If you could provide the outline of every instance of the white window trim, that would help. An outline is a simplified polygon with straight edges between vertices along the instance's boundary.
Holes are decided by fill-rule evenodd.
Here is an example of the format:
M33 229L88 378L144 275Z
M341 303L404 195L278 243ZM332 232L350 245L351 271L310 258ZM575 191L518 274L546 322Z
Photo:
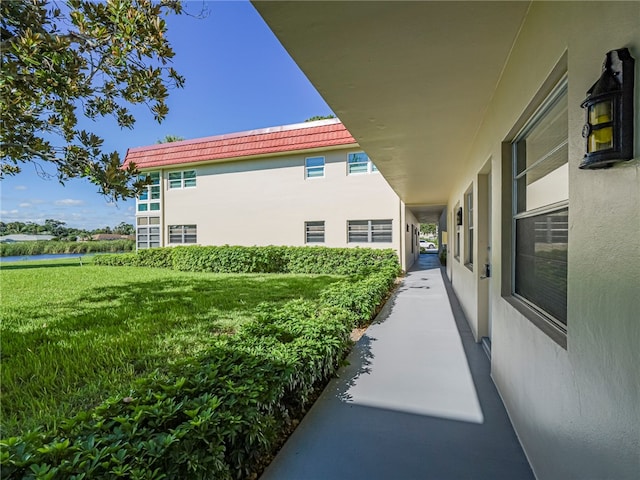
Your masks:
M304 170L305 180L313 180L318 179L325 178L326 168L326 160L324 156L316 156L312 157L305 157L305 168ZM307 161L313 159L317 159L321 158L323 162L322 166L311 166L311 167L307 165ZM322 175L318 176L309 176L309 169L318 169L322 167Z
M167 225L167 242L171 245L197 245L197 224L174 224L172 225ZM186 227L195 227L195 232L196 238L194 242L185 242L186 232ZM181 236L181 242L171 242L171 231L172 227L179 227L181 230L180 234Z
M374 173L379 173L379 170L375 166L372 161L370 157L364 151L360 150L360 151L347 152L347 158L346 167L348 176L356 175L366 175ZM356 154L363 154L367 156L367 170L360 172L350 172L350 165L349 159L350 155L354 155ZM360 163L365 163L363 162L357 162Z
M473 253L475 232L473 219L474 209L474 199L473 197L474 193L473 186L472 184L465 193L464 223L465 239L464 237L465 249L465 266L473 271L474 256Z
M318 220L319 221L305 221L304 225L305 227L305 244L309 244L313 245L318 244L324 244L326 240L326 223L323 219L322 221ZM322 223L322 241L309 241L309 227L311 223Z
M158 173L158 183L154 185L148 185L146 188L147 200L140 200L139 196L136 199L136 216L155 216L162 210L162 185L163 177L161 171L151 171L149 172L143 172L140 177ZM159 199L152 199L152 187L158 187ZM151 210L151 204L156 204L157 203L159 208L156 210ZM140 205L146 205L148 209L140 210Z
M136 217L136 229L135 234L136 250L162 247L162 228L160 216L151 216L141 215ZM148 230L152 228L158 228L158 245L151 245L151 238L150 240L151 232ZM139 238L141 234L148 236L142 247ZM158 223L150 223L151 218L158 219ZM141 219L146 219L146 223L143 225L139 224Z
M197 171L194 169L187 169L189 170L176 171L172 171L167 173L167 186L168 190L190 189L197 187ZM194 178L185 178L184 174L188 172L194 172ZM186 186L185 183L190 180L195 180L195 185ZM170 178L172 174L180 174L180 179L172 179ZM175 182L179 181L181 186L172 186L171 181Z
M389 244L393 243L393 219L369 219L367 220L347 220L347 243L352 244ZM390 228L389 232L391 239L387 242L373 242L373 226L372 222L377 222L375 221L389 222L391 228ZM367 241L363 242L351 241L349 236L350 232L349 226L351 222L367 222Z

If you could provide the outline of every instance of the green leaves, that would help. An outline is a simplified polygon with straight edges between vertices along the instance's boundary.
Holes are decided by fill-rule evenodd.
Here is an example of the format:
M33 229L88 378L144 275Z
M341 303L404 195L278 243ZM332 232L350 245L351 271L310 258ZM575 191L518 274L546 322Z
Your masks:
M118 256L102 256L95 261L98 265L123 265L171 268L182 271L224 273L290 273L351 275L362 276L389 268L396 276L400 271L396 253L390 249L383 250L359 248L295 247L274 246L264 247L244 247L228 246L193 246L142 250L134 254Z
M180 2L170 1L155 3L145 0L113 0L108 3L71 0L63 10L44 0L15 0L0 3L1 33L0 119L0 176L18 174L23 163L34 162L53 165L59 180L63 182L70 178L86 177L99 187L99 192L115 200L132 197L139 193L141 186L135 182L136 169L115 172L122 162L117 152L102 152L102 140L86 142L85 134L77 128L79 114L93 118L112 116L121 128L131 128L136 122L129 110L131 105L146 104L157 122L161 122L168 113L167 98L169 88L182 88L184 80L169 64L175 54L166 38L166 24L161 16L182 13Z
M335 373L350 345L349 334L354 322L368 320L388 294L399 271L397 258L392 251L280 247L187 247L145 250L134 254L99 256L94 263L139 265L143 263L160 267L212 271L230 269L290 272L295 268L322 274L327 267L335 270L348 269L358 274L325 288L319 300L291 300L279 306L263 304L254 309L255 318L240 326L236 334L215 336L204 350L169 366L163 374L149 374L137 382L128 396L111 398L94 409L62 422L63 427L49 433L27 432L21 437L0 441L0 461L4 478L163 478L228 479L249 477L274 447L279 434L303 411L313 391Z
M393 286L397 275L397 270L389 267L384 267L377 272L359 280L337 283L330 286L321 293L321 300L325 305L345 309L354 315L354 326L359 326L367 323L375 314L378 307L383 303Z

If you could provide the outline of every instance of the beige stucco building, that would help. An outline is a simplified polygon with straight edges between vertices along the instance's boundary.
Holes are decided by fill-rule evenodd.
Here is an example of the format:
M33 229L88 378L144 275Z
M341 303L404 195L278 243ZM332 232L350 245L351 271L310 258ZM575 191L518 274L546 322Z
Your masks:
M143 248L189 244L261 246L271 245L391 248L397 251L405 269L410 267L419 254L418 238L419 223L338 119L329 119L312 122L129 149L126 161L135 163L144 174L152 177L152 184L136 202L137 246Z
M419 221L441 221L449 248L448 274L477 341L490 343L492 376L533 470L538 479L637 479L640 471L640 247L640 87L640 2L253 2L280 41L377 166L394 191ZM604 169L579 169L587 146L582 134L586 116L581 104L601 74L605 53L624 47L636 58L633 103L635 157Z

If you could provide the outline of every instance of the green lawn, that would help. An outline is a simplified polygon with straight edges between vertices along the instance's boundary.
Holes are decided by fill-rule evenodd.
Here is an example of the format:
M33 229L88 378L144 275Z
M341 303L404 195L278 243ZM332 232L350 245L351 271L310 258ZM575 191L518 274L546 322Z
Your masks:
M0 437L6 437L37 426L52 428L59 419L96 405L109 396L126 393L134 379L157 369L160 373L172 362L194 354L206 347L214 335L232 334L239 325L250 319L259 303L281 304L292 299L315 299L326 286L342 278L338 276L263 274L247 275L192 273L134 267L99 267L76 260L3 264L0 271L1 293L0 311L2 360L1 383L2 430Z

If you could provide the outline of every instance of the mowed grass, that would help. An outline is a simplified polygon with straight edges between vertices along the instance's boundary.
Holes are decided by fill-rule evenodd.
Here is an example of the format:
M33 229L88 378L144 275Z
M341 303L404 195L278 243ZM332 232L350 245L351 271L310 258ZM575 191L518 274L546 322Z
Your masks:
M1 305L1 399L2 437L12 436L36 427L53 428L64 418L97 405L111 395L126 395L136 377L163 370L172 363L203 351L216 335L231 334L242 324L253 317L257 306L263 302L280 304L292 299L315 299L326 286L342 278L338 276L185 273L162 269L127 267L99 267L73 260L3 264L0 269Z

